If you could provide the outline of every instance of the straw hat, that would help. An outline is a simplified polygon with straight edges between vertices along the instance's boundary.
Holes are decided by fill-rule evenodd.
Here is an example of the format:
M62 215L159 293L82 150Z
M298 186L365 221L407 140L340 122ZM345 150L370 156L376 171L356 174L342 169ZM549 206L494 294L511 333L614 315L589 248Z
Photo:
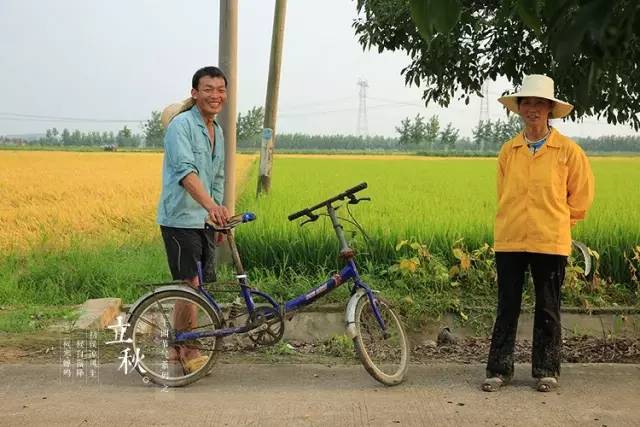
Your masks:
M573 105L555 98L554 93L554 80L544 75L534 75L524 76L520 91L512 94L503 96L498 99L507 109L515 113L519 113L519 111L517 99L523 97L535 97L544 98L553 101L553 107L551 113L551 118L553 119L566 117L572 111Z
M161 121L164 127L167 128L171 120L177 115L192 108L196 101L191 97L190 97L180 102L171 104L164 109L161 115Z

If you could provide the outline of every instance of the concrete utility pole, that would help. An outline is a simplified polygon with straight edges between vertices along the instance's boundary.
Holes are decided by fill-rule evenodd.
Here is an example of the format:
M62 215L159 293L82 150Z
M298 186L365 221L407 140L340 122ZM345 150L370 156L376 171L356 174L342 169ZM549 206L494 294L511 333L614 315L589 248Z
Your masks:
M274 16L272 38L268 84L266 98L261 151L260 168L257 189L257 194L263 192L268 193L271 186L271 175L273 160L273 149L276 136L276 125L277 107L283 43L286 8L287 0L276 0Z
M230 214L234 214L236 197L236 175L235 171L236 137L237 105L237 34L238 8L238 0L220 0L219 51L218 65L224 72L228 81L226 104L219 118L223 129L225 142L225 176L224 203Z

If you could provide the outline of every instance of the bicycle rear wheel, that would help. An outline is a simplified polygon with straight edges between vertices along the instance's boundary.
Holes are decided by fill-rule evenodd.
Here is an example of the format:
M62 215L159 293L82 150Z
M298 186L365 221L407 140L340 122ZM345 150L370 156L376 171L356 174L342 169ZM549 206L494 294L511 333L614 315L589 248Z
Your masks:
M221 328L221 320L213 308L198 296L186 291L172 290L158 293L150 297L137 307L128 320L129 325L126 336L132 340L133 354L137 356L137 370L142 376L157 384L173 387L183 386L194 382L206 375L215 363L218 351L221 349L222 339L217 337L206 337L189 340L176 341L176 332L209 332Z
M409 354L409 342L399 318L385 301L375 298L376 305L385 325L385 330L383 331L376 318L368 297L365 293L359 300L355 312L355 325L357 336L353 339L356 352L367 372L380 382L389 386L400 384L404 380L408 368Z

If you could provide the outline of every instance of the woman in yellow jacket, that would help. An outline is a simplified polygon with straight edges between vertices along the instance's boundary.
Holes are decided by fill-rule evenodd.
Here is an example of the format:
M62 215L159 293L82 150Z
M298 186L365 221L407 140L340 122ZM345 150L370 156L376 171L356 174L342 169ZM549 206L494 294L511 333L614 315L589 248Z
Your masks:
M594 178L586 155L576 143L549 126L549 119L566 117L574 109L572 105L554 98L554 80L542 75L525 76L520 92L501 97L499 101L511 111L520 115L524 124L524 130L502 146L498 159L497 184L498 205L494 233L498 287L498 306L487 367L487 377L482 386L484 391L496 391L513 377L513 354L526 269L530 267L535 289L535 305L532 360L532 376L537 379L537 391L548 391L558 386L561 356L560 289L564 279L566 262L571 250L571 226L584 218L592 202L594 193Z

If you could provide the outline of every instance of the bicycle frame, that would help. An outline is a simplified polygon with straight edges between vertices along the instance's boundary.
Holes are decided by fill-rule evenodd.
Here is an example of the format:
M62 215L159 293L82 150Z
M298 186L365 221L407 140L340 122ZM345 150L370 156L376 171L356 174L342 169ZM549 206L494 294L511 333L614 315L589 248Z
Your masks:
M374 303L373 293L369 287L361 281L354 259L354 252L348 245L345 238L342 225L339 222L334 208L330 203L326 205L328 215L332 222L333 227L340 244L340 255L346 261L346 265L340 272L335 274L322 284L313 289L307 293L294 298L285 303L285 312L289 312L297 310L312 303L316 300L332 291L346 281L353 280L355 285L352 291L352 295L358 288L362 288L368 295L371 303L374 308L374 313L381 327L384 329L384 323Z
M298 296L280 305L268 294L250 287L237 248L233 234L230 230L222 230L226 237L236 271L236 277L240 286L240 291L249 315L253 314L256 308L252 295L260 296L266 300L284 316L310 304L336 289L344 283L353 280L354 284L351 294L355 294L358 289L362 289L367 295L375 317L382 330L386 332L386 326L379 312L373 292L361 279L354 258L354 251L348 245L341 225L336 214L336 208L332 205L332 201L328 201L325 206L340 244L340 256L345 260L346 264L340 272L336 273L326 281L304 294ZM239 327L223 328L208 332L176 332L176 341L186 341L210 336L222 337L240 333L248 332L256 327L256 325L249 324ZM211 306L220 314L221 309L211 295L203 286L199 286L198 291ZM198 265L198 271L201 283L203 283L202 269Z

